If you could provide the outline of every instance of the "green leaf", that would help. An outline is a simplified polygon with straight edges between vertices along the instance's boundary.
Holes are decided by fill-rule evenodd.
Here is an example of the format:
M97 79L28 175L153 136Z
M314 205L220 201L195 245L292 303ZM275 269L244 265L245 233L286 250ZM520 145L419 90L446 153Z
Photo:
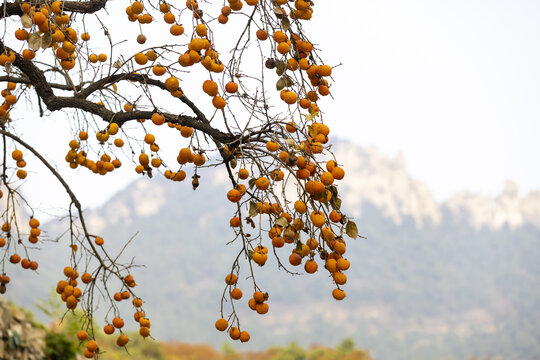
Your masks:
M358 238L358 231L357 226L354 222L349 220L346 225L346 234L350 237L354 239L356 239L357 236Z
M311 125L308 126L308 130L310 137L314 138L317 134L317 132L315 128Z
M319 115L319 112L317 111L318 112L314 112L309 115L309 120L312 120Z
M317 116L319 115L319 114L318 110L317 112L314 112L309 115L304 115L307 121L311 121L312 120Z
M250 201L249 208L249 215L252 217L254 217L258 215L257 205L254 201Z

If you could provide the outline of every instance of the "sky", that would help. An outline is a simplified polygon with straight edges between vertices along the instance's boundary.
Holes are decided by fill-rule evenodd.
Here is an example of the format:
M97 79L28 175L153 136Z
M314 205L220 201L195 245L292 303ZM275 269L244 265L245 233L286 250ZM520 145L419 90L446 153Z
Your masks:
M437 200L442 201L463 190L494 196L500 193L506 180L511 179L517 183L522 195L531 190L540 190L540 141L540 20L540 1L471 0L465 1L422 0L405 2L401 0L348 1L316 1L313 22L305 25L310 38L321 50L320 54L327 64L335 66L331 91L334 98L321 101L325 120L331 127L331 136L348 140L359 146L374 146L393 157L403 153L410 175L428 185ZM70 180L75 180L74 189L84 203L91 207L98 206L137 177L131 166L123 168L116 176L96 177L62 170ZM66 164L61 161L67 150L67 140L61 135L67 130L64 115L56 114L49 119L34 117L27 119L25 134L50 151L49 158L64 168ZM58 203L51 201L50 186L54 180L45 175L40 178L40 186L27 190L30 195L53 208L65 200L60 195ZM57 129L51 136L42 136L51 129Z
M517 183L522 195L531 190L540 188L540 65L540 1L471 0L463 1L420 0L416 1L382 0L378 1L347 1L339 3L319 1L317 5L327 18L339 19L339 25L328 25L321 41L332 64L344 63L334 71L336 82L331 90L336 100L325 107L337 135L363 146L375 146L392 157L403 152L410 174L430 186L436 199L444 201L457 192L465 190L477 193L496 195L500 193L506 180L511 179Z

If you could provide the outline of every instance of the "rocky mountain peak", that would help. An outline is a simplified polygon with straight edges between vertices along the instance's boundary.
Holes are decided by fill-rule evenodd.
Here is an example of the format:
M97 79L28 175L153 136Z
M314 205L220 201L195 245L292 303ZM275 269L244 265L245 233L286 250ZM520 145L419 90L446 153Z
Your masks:
M520 199L517 183L510 181L506 182L500 196L493 196L460 192L444 203L437 203L428 187L421 181L411 178L407 170L403 154L393 158L386 155L376 148L362 148L346 142L340 142L335 147L336 156L345 166L347 174L346 181L341 184L342 191L347 194L347 204L357 218L361 215L362 204L368 203L373 205L381 211L383 215L393 220L395 224L402 224L406 217L411 217L419 229L427 223L438 225L443 221L443 214L449 213L453 221L461 221L476 229L485 227L497 230L507 226L512 229L526 225L532 225L540 228L540 191L533 191Z
M427 186L418 180L411 178L407 171L403 154L399 155L394 159L384 154L374 147L364 149L343 141L335 147L336 156L345 166L348 180L342 183L342 191L347 194L347 205L353 212L353 216L361 216L362 203L370 203L380 210L386 217L390 218L397 224L401 224L406 217L412 217L416 225L421 228L427 221L438 225L441 221L441 210Z
M540 191L532 191L520 199L517 185L511 181L507 181L500 195L495 197L465 192L458 193L444 204L456 218L461 218L474 228L479 229L483 227L491 228L497 230L507 226L512 229L527 225L532 225L540 228Z

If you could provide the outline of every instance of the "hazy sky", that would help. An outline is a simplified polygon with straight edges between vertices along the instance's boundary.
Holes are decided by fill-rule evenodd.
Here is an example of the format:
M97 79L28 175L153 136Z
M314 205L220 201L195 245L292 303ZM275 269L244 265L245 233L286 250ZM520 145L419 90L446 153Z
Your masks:
M540 1L425 0L421 1L385 0L367 1L347 0L343 1L316 1L314 21L306 26L312 41L319 44L321 55L331 65L343 64L334 70L335 81L331 89L335 99L324 99L320 105L326 112L325 119L332 128L332 135L348 139L361 146L375 146L391 157L403 152L410 174L428 185L438 200L445 200L458 191L465 190L494 195L499 194L506 179L517 181L522 193L540 187ZM74 186L84 204L97 206L136 177L131 164L126 165L119 174L105 177L87 176L86 171L70 172L62 159L67 149L67 139L60 139L61 130L57 130L58 138L52 142L40 136L48 130L66 128L65 118L60 114L49 120L33 117L25 119L25 139L45 139L41 146L53 151L51 157L69 178L79 180ZM36 190L35 186L27 192L53 206L61 205L45 199L52 179L40 178L42 187Z
M532 189L540 189L540 2L533 0L484 1L474 0L426 0L420 1L378 0L374 1L341 1L338 6L333 1L317 1L317 8L331 23L327 22L321 43L326 51L325 55L333 64L344 63L335 72L336 82L332 89L336 101L325 105L337 134L361 145L375 145L391 156L403 151L409 169L413 176L428 184L438 200L443 200L463 189L488 194L499 194L506 179L517 181L522 194Z

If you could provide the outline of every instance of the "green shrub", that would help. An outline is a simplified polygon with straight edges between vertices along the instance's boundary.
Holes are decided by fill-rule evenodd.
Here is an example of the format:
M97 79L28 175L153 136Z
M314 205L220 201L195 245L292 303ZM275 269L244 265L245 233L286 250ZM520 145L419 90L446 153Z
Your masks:
M64 334L55 332L47 332L46 337L46 345L45 352L47 360L72 360L76 359L77 349L77 345Z

